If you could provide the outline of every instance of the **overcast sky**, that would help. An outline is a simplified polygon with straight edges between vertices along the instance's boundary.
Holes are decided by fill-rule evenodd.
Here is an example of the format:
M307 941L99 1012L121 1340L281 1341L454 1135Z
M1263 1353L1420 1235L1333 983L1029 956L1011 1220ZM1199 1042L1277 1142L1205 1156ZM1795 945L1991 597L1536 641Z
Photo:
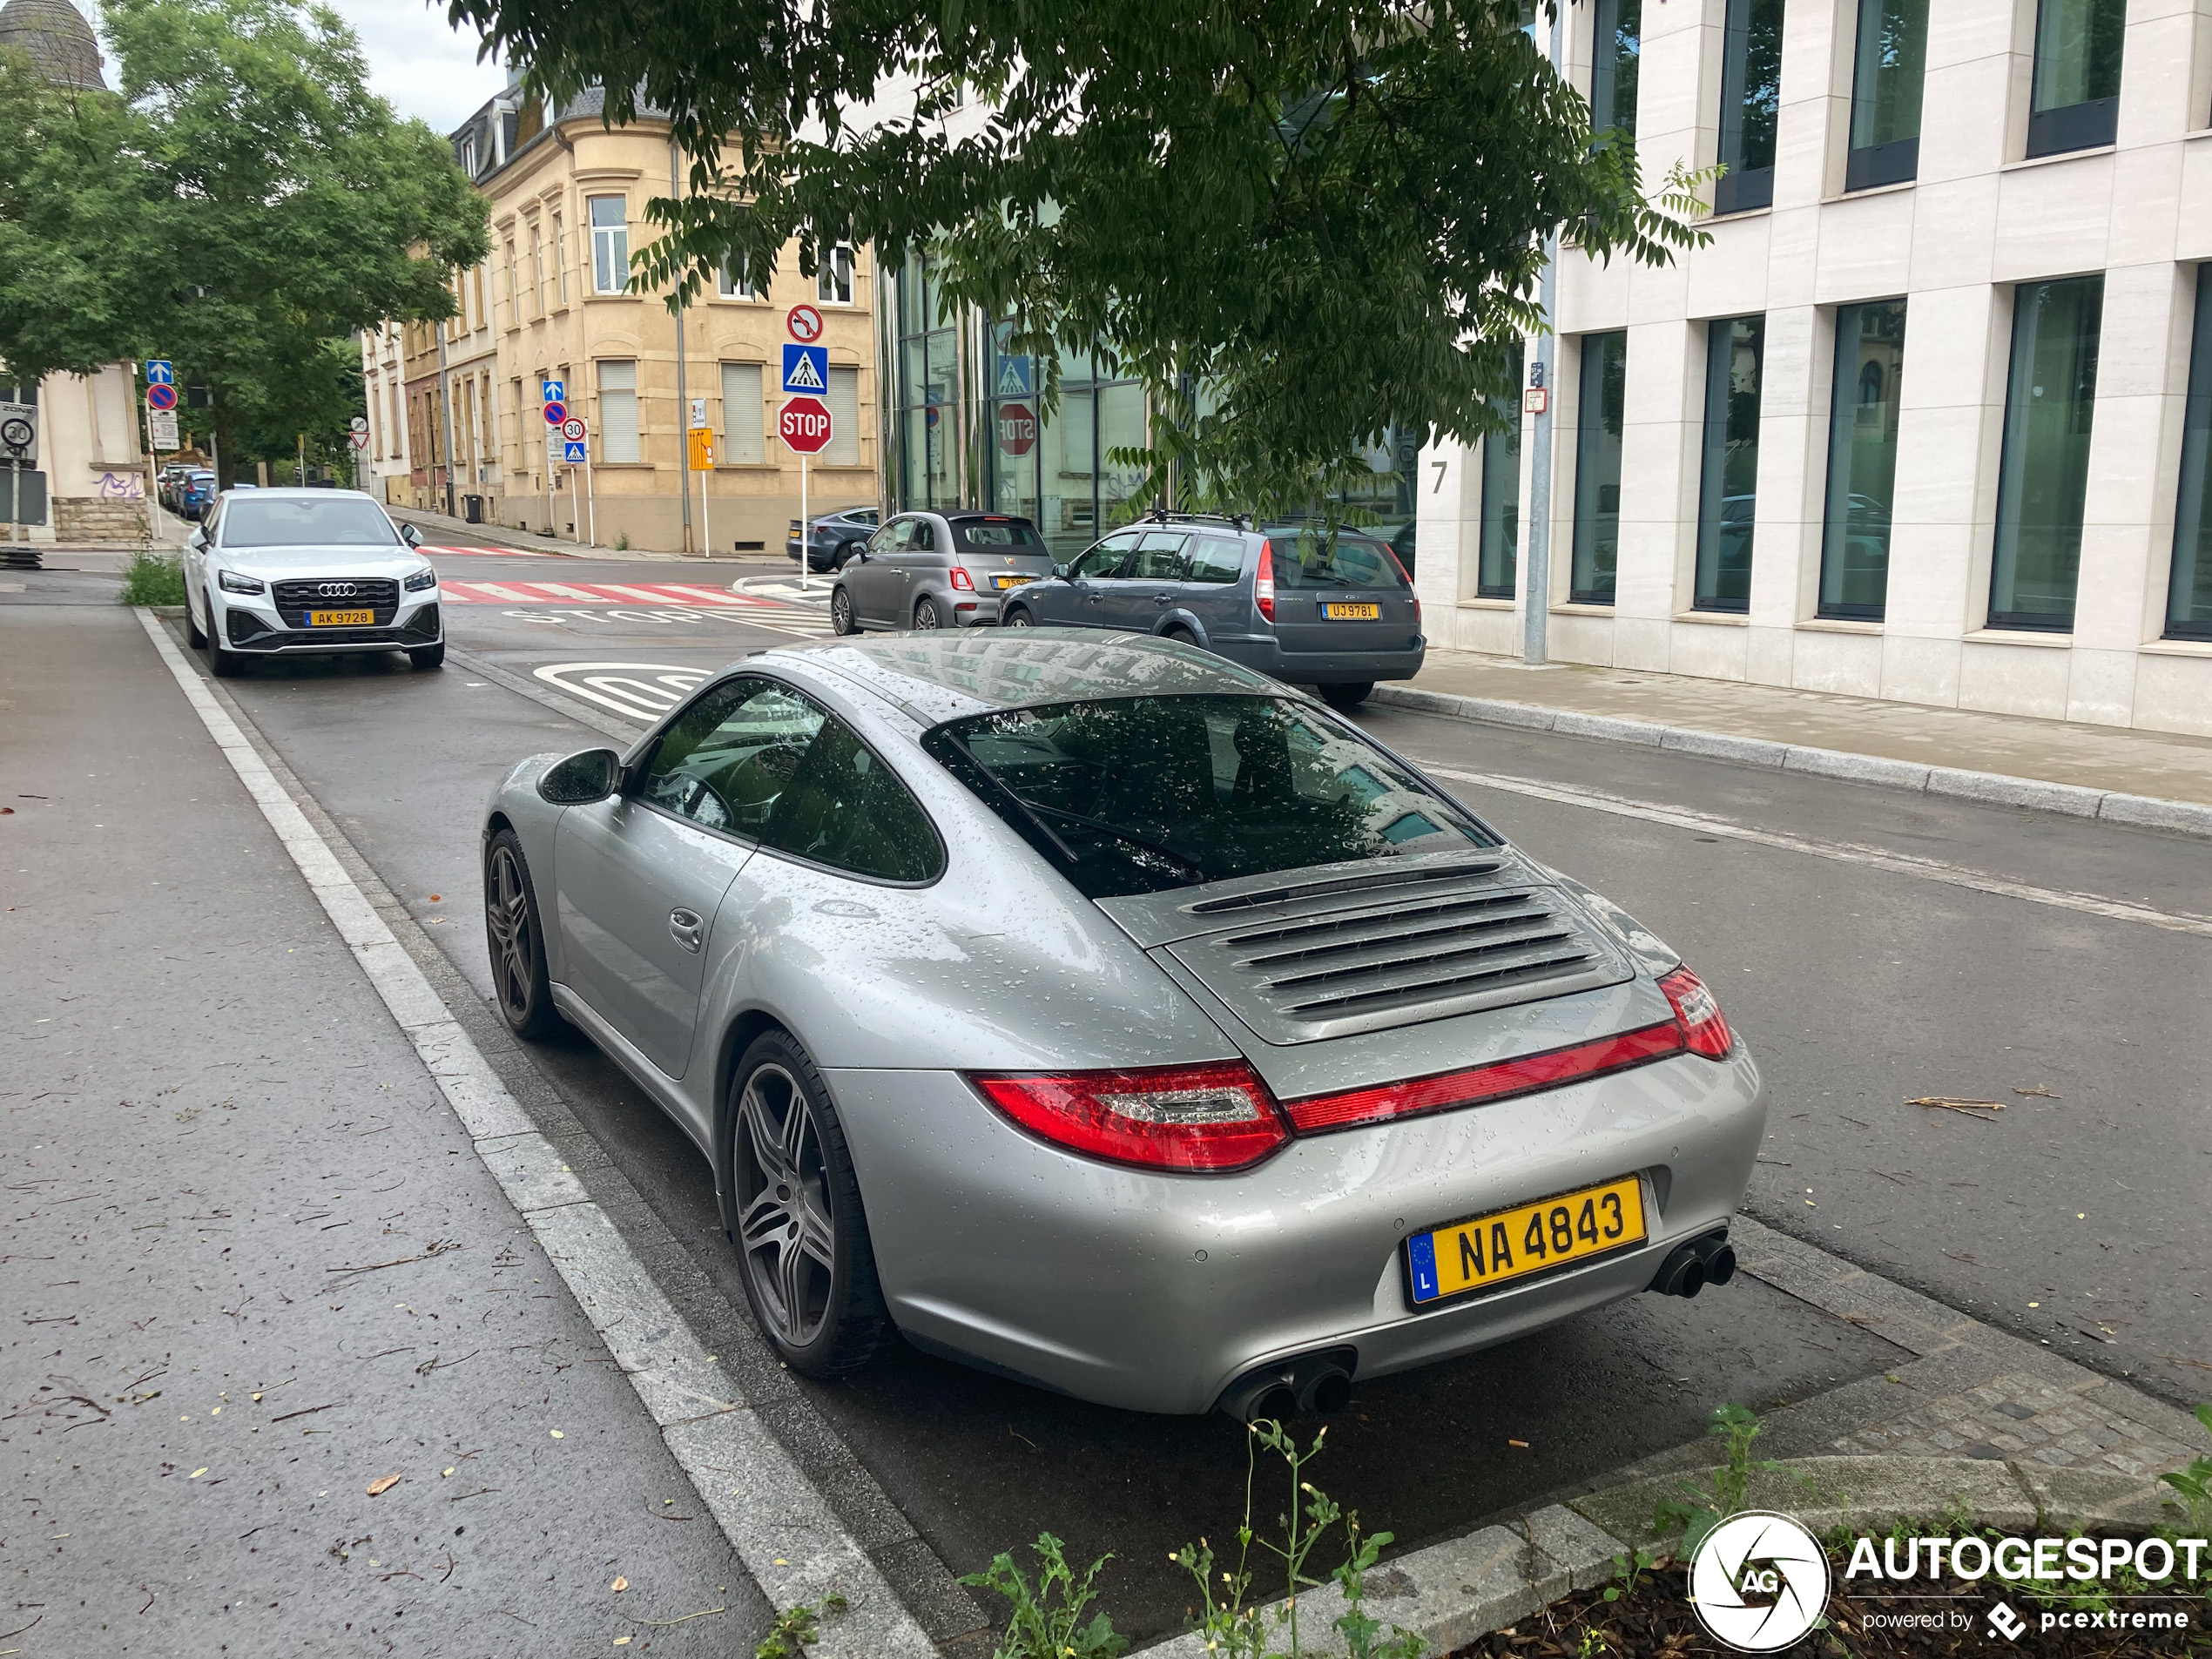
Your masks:
M496 63L476 61L479 40L474 34L458 35L448 25L443 4L430 6L419 0L327 0L358 35L369 64L371 89L389 101L401 117L419 117L442 133L451 131L505 84L507 73ZM76 0L82 11L97 17L94 0Z

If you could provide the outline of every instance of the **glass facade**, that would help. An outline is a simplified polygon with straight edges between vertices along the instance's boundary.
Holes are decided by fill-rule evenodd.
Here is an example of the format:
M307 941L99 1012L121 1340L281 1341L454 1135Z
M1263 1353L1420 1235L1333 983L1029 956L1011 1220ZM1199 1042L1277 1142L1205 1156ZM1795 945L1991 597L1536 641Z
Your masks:
M1574 529L1569 597L1572 603L1610 605L1615 597L1619 536L1628 338L1624 330L1582 337L1578 405Z
M1916 179L1930 0L1858 0L1857 46L1845 188L1858 190Z
M1595 57L1590 102L1594 133L1614 129L1632 138L1635 131L1642 0L1598 0L1595 19Z
M2074 612L2098 365L2103 279L2098 276L2020 286L2016 294L1992 577L1989 627L2070 631Z
M2168 637L2212 640L2212 265L2198 268L2194 344L2184 422L2180 495L2165 633Z
M2032 157L2108 145L2114 141L2126 23L2126 0L2038 0L2033 84L2027 154Z
M1712 321L1708 327L1708 354L1694 609L1739 612L1749 609L1758 462L1764 320L1763 315Z
M1058 410L1048 419L1042 403L1043 367L1035 357L1007 348L1010 325L1001 324L990 330L991 347L986 385L984 460L987 500L993 509L1028 517L1036 523L1057 561L1066 562L1120 518L1142 469L1116 463L1108 457L1115 448L1143 447L1146 441L1143 393L1136 383L1101 377L1094 360L1087 354L1064 354L1061 361L1061 397Z
M1727 170L1716 186L1714 212L1722 214L1771 205L1778 114L1784 0L1727 0L1723 39L1718 158Z
M887 481L889 498L900 509L960 505L956 482L960 420L957 333L951 319L939 316L938 295L925 260L911 259L897 282L896 340L893 353L894 419L897 429L890 454L894 472Z
M1477 571L1474 590L1477 597L1512 599L1515 592L1520 511L1519 491L1523 415L1517 397L1494 401L1494 410L1507 427L1484 436L1481 449ZM1516 343L1511 359L1516 388L1524 382L1524 347Z
M1835 367L1831 397L1829 463L1818 614L1825 617L1880 620L1885 611L1892 534L1907 302L1900 299L1840 307L1837 314Z

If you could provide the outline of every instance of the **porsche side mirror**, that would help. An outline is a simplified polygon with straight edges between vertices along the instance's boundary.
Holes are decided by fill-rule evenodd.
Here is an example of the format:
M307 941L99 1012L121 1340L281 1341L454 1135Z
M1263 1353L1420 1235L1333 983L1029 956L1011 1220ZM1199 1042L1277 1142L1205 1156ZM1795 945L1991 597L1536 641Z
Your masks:
M591 805L613 794L620 785L622 772L620 758L612 749L600 748L577 752L555 763L538 779L537 790L542 799L552 805Z

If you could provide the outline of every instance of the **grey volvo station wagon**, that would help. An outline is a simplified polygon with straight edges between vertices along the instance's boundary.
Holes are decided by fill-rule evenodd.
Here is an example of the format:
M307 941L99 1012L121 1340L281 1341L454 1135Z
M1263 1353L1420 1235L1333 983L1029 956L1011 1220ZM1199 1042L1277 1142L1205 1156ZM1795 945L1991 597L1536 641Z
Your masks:
M1412 766L1306 696L1196 647L1131 633L1026 628L824 641L754 655L715 678L632 746L523 760L496 790L482 828L486 921L498 1007L525 1038L578 1026L692 1137L710 1167L751 1310L786 1362L815 1376L853 1369L890 1339L1087 1399L1149 1412L1278 1418L1341 1407L1360 1379L1460 1356L1648 1289L1686 1296L1733 1272L1726 1231L1750 1173L1765 1119L1758 1070L1705 987L1673 951L1599 895L1521 852Z

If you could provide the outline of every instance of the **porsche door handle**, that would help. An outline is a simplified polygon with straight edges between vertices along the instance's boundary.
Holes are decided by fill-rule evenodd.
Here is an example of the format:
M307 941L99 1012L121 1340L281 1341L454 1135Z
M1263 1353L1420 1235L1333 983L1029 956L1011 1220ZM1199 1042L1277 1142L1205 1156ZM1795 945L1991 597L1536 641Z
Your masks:
M685 950L697 954L703 948L705 921L698 913L684 907L678 907L670 913L670 930L672 936Z

